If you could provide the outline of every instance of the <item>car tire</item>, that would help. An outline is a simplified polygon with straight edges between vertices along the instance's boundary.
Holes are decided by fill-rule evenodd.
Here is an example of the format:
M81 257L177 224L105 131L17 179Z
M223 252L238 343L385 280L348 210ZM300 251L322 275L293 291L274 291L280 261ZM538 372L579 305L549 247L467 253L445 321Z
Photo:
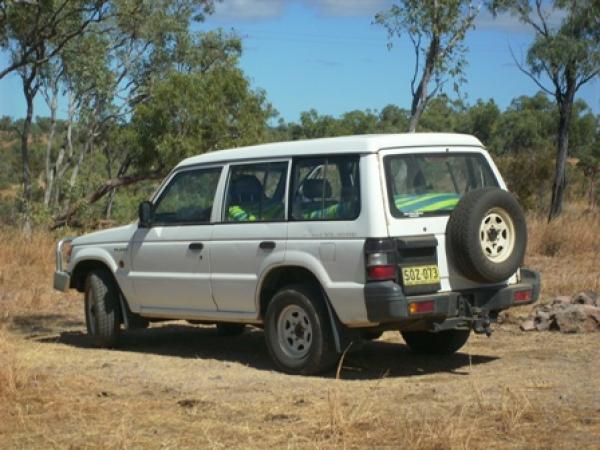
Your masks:
M228 336L237 336L243 334L246 328L245 324L225 323L216 323L216 330L218 335L223 337Z
M446 233L448 254L457 269L464 277L479 283L497 283L510 278L522 264L527 244L527 233L525 216L516 199L507 191L496 188L482 188L467 193L461 200L450 216Z
M92 337L94 343L97 347L108 348L116 346L118 342L120 331L120 317L119 290L111 274L108 270L92 270L88 275L85 282L84 299L86 324L88 335Z
M454 353L464 346L470 335L470 330L463 330L455 329L451 330L441 331L436 333L425 331L403 331L401 334L407 345L412 352L430 354L450 354Z
M316 289L308 288L302 285L291 285L280 290L274 295L268 306L265 319L265 333L266 343L271 357L279 369L287 373L308 375L318 373L330 368L337 362L337 356L328 313L321 293Z

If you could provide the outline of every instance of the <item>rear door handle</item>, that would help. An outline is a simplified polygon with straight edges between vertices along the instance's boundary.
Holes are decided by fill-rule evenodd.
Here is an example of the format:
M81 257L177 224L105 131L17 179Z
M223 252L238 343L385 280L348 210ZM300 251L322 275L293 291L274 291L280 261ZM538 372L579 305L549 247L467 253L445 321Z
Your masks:
M275 248L276 247L276 243L273 241L263 241L259 244L259 248L262 249L267 250L271 250Z
M204 247L203 243L197 242L194 242L190 243L188 248L191 250L202 250Z

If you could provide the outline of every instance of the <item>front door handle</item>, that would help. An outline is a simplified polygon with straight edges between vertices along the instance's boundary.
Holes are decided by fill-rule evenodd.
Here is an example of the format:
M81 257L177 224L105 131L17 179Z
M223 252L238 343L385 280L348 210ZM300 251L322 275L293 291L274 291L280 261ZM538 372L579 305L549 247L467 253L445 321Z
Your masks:
M276 243L273 241L263 241L259 244L259 248L262 249L267 250L271 250L275 248L276 247Z
M188 248L191 250L202 250L204 247L203 243L197 242L194 242L190 243Z

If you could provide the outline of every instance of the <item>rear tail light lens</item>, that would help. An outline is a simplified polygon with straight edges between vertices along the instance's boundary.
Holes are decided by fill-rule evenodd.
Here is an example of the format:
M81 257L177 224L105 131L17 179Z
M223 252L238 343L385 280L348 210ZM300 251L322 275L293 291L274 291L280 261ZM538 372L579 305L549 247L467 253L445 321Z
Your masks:
M367 266L375 266L390 265L390 263L388 253L372 253L367 255Z
M386 238L380 239L367 239L365 243L365 261L367 277L367 281L394 281L397 277L397 269L395 263L396 244L394 240Z
M395 280L396 276L396 267L392 265L381 265L377 266L372 266L367 268L367 272L369 280L378 281Z
M435 308L435 304L434 300L428 300L426 301L415 302L409 304L409 310L410 314L419 314L430 313L434 312Z
M529 302L532 298L532 291L530 290L524 290L520 291L515 291L513 295L513 299L515 303L525 302Z

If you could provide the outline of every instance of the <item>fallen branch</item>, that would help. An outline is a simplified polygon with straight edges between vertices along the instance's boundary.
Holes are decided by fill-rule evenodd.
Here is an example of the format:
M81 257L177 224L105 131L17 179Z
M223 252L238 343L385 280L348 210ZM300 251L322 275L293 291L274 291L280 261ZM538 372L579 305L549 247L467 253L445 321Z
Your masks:
M97 189L89 195L87 197L84 202L77 202L73 205L63 214L55 218L50 230L54 230L63 226L69 225L72 221L72 218L83 205L90 205L95 203L102 198L112 190L121 187L132 185L141 181L161 179L165 176L163 169L159 169L153 172L119 177L107 180Z

